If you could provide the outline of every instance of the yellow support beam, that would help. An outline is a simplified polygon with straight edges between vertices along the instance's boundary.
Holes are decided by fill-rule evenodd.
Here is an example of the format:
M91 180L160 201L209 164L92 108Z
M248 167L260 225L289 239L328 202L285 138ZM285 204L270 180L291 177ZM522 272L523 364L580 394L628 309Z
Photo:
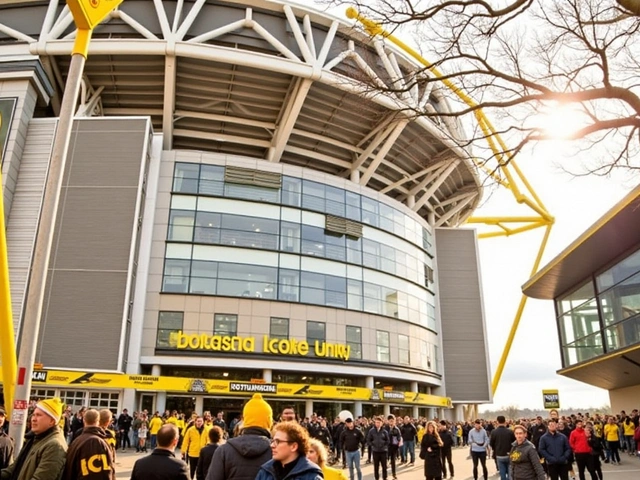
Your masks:
M5 218L2 189L2 175L0 170L0 332L0 356L2 363L2 376L7 380L4 384L4 399L5 409L10 414L13 404L16 380L17 380L17 360L13 322L8 261ZM2 149L0 145L0 165L2 162ZM0 127L2 124L2 117L0 114Z
M536 214L535 216L473 217L467 219L467 223L488 225L497 228L493 231L479 234L479 238L488 238L513 235L542 227L546 228L532 271L531 277L537 272L555 219L548 211L516 163L514 156L477 103L449 79L444 77L440 71L413 49L387 31L378 23L361 15L355 8L351 7L346 10L347 17L358 21L371 36L379 35L387 39L423 65L451 91L468 106L475 109L473 113L480 128L497 162L497 167L492 169L481 159L473 158L474 163L491 178L511 192L517 203L526 206ZM492 381L492 392L495 394L526 304L526 297L523 295L516 313L503 353ZM530 197L523 193L518 186L517 180L521 182ZM510 224L517 224L520 226L506 227Z

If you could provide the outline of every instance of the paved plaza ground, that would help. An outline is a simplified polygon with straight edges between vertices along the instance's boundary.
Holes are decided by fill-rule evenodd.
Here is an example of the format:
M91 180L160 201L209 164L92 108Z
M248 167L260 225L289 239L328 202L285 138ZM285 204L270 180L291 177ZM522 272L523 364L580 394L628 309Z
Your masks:
M603 477L608 480L640 480L640 459L636 457L630 457L625 454L622 458L622 464L618 466L603 464ZM453 459L455 471L455 480L473 480L471 460L467 460L468 448L458 448L453 450ZM142 455L131 452L118 452L117 464L117 479L129 479L134 462ZM402 466L398 468L398 480L424 480L423 461L416 458L416 463L414 467ZM373 465L363 465L363 480L373 480ZM500 479L493 461L488 461L490 480ZM585 479L590 480L588 472ZM392 479L390 473L388 479Z

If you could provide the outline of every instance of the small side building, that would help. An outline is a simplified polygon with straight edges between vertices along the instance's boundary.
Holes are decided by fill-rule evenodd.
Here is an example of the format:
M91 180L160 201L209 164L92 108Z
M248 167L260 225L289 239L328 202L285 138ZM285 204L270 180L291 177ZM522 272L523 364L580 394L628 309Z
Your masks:
M562 363L558 374L609 390L612 411L637 409L640 396L640 186L638 186L526 283L522 288L527 297L554 300Z

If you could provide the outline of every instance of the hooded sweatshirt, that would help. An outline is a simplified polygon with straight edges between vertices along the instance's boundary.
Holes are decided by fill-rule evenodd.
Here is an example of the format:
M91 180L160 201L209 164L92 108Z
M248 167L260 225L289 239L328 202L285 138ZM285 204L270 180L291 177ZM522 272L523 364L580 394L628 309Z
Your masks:
M538 455L533 444L530 441L526 440L520 444L514 442L509 456L510 460L509 471L509 478L512 480L545 480L546 476Z
M257 427L248 427L243 429L241 435L233 438L217 448L214 454L206 480L254 480L259 471L261 466L272 458L270 442L270 433L265 429Z

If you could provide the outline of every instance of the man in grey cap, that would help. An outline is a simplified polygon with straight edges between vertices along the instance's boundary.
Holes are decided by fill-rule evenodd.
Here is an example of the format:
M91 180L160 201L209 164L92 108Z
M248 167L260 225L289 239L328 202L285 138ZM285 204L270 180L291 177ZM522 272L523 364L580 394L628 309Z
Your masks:
M7 467L12 463L14 448L13 440L9 437L5 431L4 426L6 419L6 413L4 409L0 406L0 470L1 470Z

